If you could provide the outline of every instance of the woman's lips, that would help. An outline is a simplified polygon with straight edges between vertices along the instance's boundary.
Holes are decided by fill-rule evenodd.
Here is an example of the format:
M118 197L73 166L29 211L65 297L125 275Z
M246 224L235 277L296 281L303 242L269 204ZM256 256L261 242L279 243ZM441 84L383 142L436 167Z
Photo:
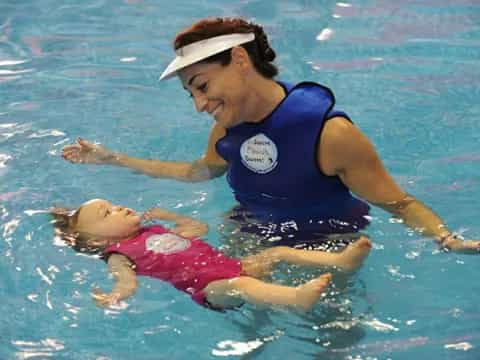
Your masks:
M223 109L223 104L221 104L217 106L211 113L212 116L214 117L218 116L218 115Z

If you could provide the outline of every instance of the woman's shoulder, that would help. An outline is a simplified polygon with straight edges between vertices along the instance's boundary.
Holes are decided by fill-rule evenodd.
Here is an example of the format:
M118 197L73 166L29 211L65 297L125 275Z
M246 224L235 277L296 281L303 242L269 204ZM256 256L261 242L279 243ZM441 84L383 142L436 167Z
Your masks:
M295 81L297 82L279 80L281 81L276 81L286 89L288 93L298 90L304 90L306 89L319 92L329 97L334 98L333 90L328 86L314 81L307 80Z

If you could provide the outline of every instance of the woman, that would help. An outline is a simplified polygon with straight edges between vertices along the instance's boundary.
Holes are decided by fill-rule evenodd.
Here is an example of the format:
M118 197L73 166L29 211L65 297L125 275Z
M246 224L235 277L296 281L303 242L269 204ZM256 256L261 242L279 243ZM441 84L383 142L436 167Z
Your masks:
M390 212L411 227L435 239L440 246L453 251L475 253L480 249L480 241L464 241L450 231L440 218L430 209L400 188L385 169L372 144L344 113L334 109L335 101L332 92L324 86L307 82L294 85L273 80L279 71L273 63L276 56L262 27L238 18L203 19L177 35L174 45L177 56L162 74L160 80L178 76L185 90L190 93L198 112L208 112L215 120L205 154L193 163L181 163L139 159L112 151L79 138L78 143L64 148L63 157L70 162L105 164L124 166L154 177L178 179L184 181L203 181L227 174L227 179L240 205L232 217L242 222L244 231L264 232L265 237L282 242L293 241L294 245L334 233L354 233L368 225L369 205L352 194Z

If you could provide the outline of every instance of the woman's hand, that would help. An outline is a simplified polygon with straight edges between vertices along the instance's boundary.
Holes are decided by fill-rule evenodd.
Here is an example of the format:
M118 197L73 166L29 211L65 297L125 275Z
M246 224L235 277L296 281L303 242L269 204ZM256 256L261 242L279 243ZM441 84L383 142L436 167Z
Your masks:
M118 305L121 295L117 293L113 292L111 293L107 293L98 288L94 288L92 291L92 296L97 305L97 306L107 308L116 305Z
M98 144L95 144L80 138L78 138L76 144L68 145L64 147L62 151L62 155L64 159L73 163L98 164L110 164L114 158L114 153L113 153L104 147Z
M459 253L470 254L480 254L480 241L470 240L465 240L461 237L454 234L451 234L447 236L440 239L440 245L446 250L447 250Z

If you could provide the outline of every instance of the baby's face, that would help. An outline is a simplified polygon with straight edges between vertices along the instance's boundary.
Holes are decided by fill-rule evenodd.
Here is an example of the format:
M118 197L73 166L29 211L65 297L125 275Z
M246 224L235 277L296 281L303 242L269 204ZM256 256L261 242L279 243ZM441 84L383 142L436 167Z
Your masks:
M104 247L128 238L136 234L140 228L141 219L139 215L131 209L114 205L106 200L100 199L96 199L84 203L79 209L76 227L77 231L88 234L95 238L94 246Z

